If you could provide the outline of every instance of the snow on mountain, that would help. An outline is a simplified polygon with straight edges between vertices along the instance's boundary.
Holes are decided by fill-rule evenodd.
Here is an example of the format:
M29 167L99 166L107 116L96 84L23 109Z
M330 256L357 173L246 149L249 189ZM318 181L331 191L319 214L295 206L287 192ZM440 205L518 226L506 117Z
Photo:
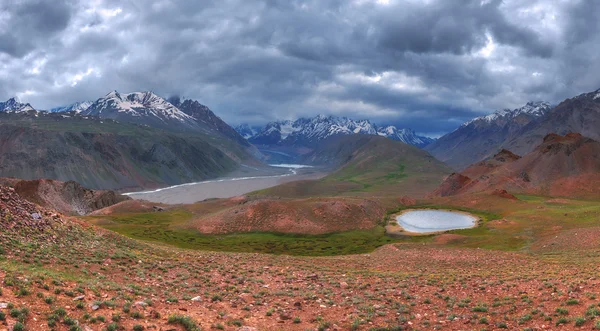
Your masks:
M413 129L398 129L394 126L388 126L383 128L379 128L377 134L381 136L384 136L390 139L400 141L412 145L419 147L424 147L436 140L428 137L418 136Z
M259 128L255 127L249 125L244 123L234 127L234 128L244 139L248 139L254 136L258 133Z
M536 102L529 102L522 107L512 110L508 109L498 110L491 114L475 118L462 124L459 128L465 127L473 123L484 123L489 124L501 120L509 120L523 114L536 118L540 117L546 114L551 108L550 103L542 101Z
M249 141L257 145L284 145L309 146L329 137L337 135L364 134L385 136L389 138L417 146L422 147L433 141L433 139L416 135L415 132L409 129L398 129L393 126L379 128L368 120L355 120L344 117L339 117L319 115L312 118L303 118L293 121L288 120L282 121L270 122L261 130L253 134L249 134L250 131L246 130L247 125L241 125L236 128L240 134L244 134Z
M35 109L28 103L23 103L19 102L16 98L13 97L4 102L0 102L0 112L22 112L35 111Z
M49 110L49 112L55 113L60 112L73 112L80 113L86 111L93 103L93 101L84 101L80 102L75 102L75 103L63 106L56 107Z
M196 126L195 119L191 116L186 114L176 107L164 99L151 92L135 92L127 94L122 94L116 91L112 91L105 96L92 103L82 114L95 116L117 120L126 121L156 126L167 126L179 124L183 124L189 126Z

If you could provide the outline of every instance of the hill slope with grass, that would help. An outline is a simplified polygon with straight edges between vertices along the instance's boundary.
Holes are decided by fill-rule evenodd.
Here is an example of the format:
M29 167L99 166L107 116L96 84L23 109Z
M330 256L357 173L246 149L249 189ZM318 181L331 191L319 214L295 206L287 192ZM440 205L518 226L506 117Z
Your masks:
M261 194L291 197L340 194L356 195L402 196L400 195L421 196L437 186L442 181L443 177L451 172L449 168L425 151L413 146L382 137L366 135L350 135L331 138L325 141L311 153L304 157L304 162L334 169L329 175L317 181L303 181L286 184L259 192Z

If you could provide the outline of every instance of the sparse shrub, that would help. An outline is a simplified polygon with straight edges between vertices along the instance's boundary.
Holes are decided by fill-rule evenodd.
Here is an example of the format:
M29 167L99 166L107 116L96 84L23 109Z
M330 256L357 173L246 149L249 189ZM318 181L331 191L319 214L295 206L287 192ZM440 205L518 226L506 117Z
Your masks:
M200 329L195 321L190 318L191 317L174 314L174 315L169 316L168 321L169 324L178 324L182 326L186 331L200 331Z
M576 299L570 299L565 303L568 305L575 305L579 304L579 301Z
M13 328L13 331L23 331L25 330L25 326L20 322L16 322Z
M484 306L477 306L472 309L473 312L487 312L488 310L488 308Z
M585 323L586 319L583 317L577 317L575 320L575 326L581 326Z
M301 319L299 317L295 317L293 321L293 323L297 324L301 323Z
M106 331L116 331L120 328L119 327L116 323L112 323L108 325L106 329L108 330Z
M562 324L566 324L568 323L568 319L564 317L562 317L558 319L556 323L556 326L558 326Z
M133 328L134 331L143 331L144 329L145 328L141 325L137 324L138 325L134 325Z

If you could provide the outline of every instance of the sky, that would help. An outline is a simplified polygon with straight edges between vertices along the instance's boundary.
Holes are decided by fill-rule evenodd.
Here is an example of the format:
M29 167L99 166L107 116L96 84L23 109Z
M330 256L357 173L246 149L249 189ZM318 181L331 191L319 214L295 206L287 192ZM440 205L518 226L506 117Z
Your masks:
M414 129L421 134L436 136L451 131L464 121L499 109L519 107L529 101L542 100L557 103L566 98L600 88L600 1L564 0L265 0L54 0L50 1L4 0L0 2L0 101L15 96L41 110L78 101L95 100L115 89L122 93L150 90L166 98L175 95L195 99L208 106L230 124L248 123L259 124L278 119L292 119L320 114L343 116Z

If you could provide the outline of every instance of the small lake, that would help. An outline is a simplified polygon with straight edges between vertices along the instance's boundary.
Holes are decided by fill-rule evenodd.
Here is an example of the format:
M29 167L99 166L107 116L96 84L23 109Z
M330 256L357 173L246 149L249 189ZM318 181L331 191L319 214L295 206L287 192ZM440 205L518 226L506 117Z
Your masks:
M396 217L397 222L406 232L425 233L470 228L476 225L478 218L464 213L439 210L410 210L412 211L407 211Z

